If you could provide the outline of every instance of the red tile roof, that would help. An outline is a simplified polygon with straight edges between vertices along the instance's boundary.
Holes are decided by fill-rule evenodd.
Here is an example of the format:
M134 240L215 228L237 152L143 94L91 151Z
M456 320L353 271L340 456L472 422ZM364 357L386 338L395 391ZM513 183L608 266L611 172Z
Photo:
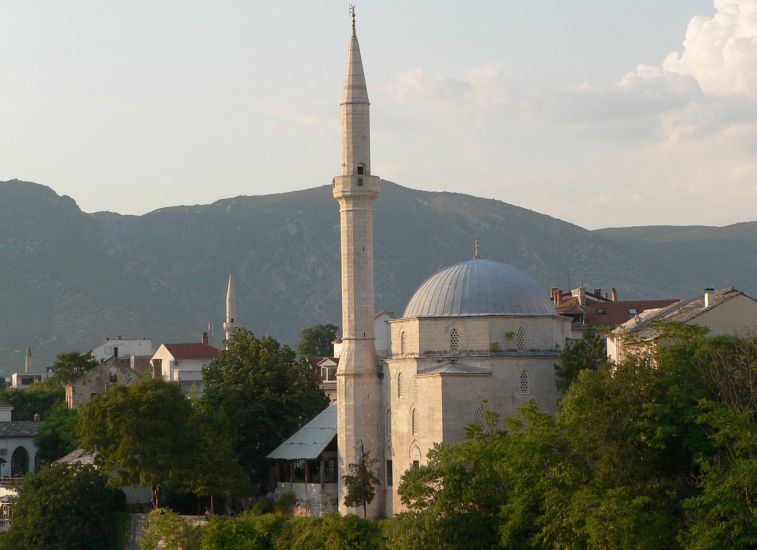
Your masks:
M576 316L577 318L574 322L590 326L617 326L627 321L646 310L666 307L680 301L676 299L652 300L627 300L621 301L587 300L585 305L581 306L577 297L568 295L560 295L560 301L555 308L560 315Z
M219 352L218 349L207 344L199 343L179 343L175 344L163 344L173 356L176 360L203 359L214 359Z

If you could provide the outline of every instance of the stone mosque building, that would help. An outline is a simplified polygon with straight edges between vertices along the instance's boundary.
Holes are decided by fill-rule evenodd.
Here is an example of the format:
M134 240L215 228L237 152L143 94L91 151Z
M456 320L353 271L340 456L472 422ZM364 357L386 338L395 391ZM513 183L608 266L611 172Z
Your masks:
M337 370L336 416L333 405L268 456L298 464L310 458L309 476L320 467L320 476L302 480L313 486L302 493L302 499L318 499L318 493L336 495L340 513L363 513L344 506L342 478L364 450L378 460L376 496L368 508L369 517L389 516L403 509L396 489L405 470L425 463L427 453L435 443L461 441L467 425L481 421L482 406L504 415L513 415L520 404L533 398L542 410L555 411L558 397L554 376L555 359L571 330L571 320L558 315L548 294L531 276L509 265L475 257L434 273L415 291L401 318L390 320L390 348L387 358L377 358L374 339L372 202L380 195L379 178L371 170L369 101L353 13L341 107L341 174L333 179L333 195L340 207L342 314L342 347ZM334 428L336 432L336 471L329 476L328 452L334 452ZM330 507L320 502L317 510L328 511ZM309 455L294 451L310 447ZM287 490L292 490L294 478L290 478ZM314 447L315 433L322 439Z

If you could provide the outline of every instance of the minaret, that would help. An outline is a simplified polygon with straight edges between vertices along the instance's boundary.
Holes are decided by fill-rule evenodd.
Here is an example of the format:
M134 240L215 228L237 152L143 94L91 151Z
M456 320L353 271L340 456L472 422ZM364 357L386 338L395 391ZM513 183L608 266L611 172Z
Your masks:
M225 341L226 343L230 339L236 327L236 305L234 287L231 273L229 274L226 297L226 317L223 326L225 337ZM226 349L228 349L227 344L225 343Z
M379 465L377 475L383 470L383 446L381 442L381 383L374 342L373 271L373 239L372 232L373 202L379 194L379 178L371 174L370 151L369 103L358 41L355 30L355 13L352 7L352 25L340 111L341 115L341 174L333 179L333 195L340 207L342 318L343 345L337 372L337 425L339 476L338 482L339 508L341 513L358 512L345 506L342 476L350 473L349 465L358 462L361 445ZM375 518L384 514L384 488L382 480L368 509L368 516Z
M26 353L25 354L24 369L24 373L28 374L28 373L32 372L32 357L31 346L27 345Z

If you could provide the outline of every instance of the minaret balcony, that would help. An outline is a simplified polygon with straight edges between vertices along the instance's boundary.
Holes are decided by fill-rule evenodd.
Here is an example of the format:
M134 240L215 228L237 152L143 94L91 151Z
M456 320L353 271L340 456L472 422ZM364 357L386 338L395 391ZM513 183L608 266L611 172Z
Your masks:
M337 199L344 197L364 198L374 200L379 193L379 183L380 179L378 176L366 175L344 175L342 176L336 176L333 180L333 196Z

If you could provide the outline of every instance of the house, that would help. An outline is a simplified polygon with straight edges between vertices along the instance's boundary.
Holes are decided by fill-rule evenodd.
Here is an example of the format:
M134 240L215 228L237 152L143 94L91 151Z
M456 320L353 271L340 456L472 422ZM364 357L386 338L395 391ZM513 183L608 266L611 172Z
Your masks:
M299 513L319 516L338 511L337 492L338 473L337 466L337 445L336 438L337 416L336 405L333 403L270 453L267 458L274 460L273 474L276 496L286 493L292 493L297 497Z
M588 291L581 287L567 291L555 287L551 288L551 298L558 314L568 317L572 320L570 339L581 339L584 331L590 328L595 329L604 338L604 333L596 329L616 327L649 309L657 309L672 305L680 300L677 299L639 300L618 300L618 293L614 287L609 293L598 288Z
M336 402L336 372L339 360L339 357L310 357L309 361L318 370L320 377L320 387L328 397L331 403Z
M708 288L701 296L680 301L666 307L646 310L618 327L607 336L607 353L610 360L621 361L631 349L636 350L640 348L650 349L657 345L662 332L659 323L675 322L706 327L711 335L737 335L757 333L757 300L732 287L719 290Z
M202 393L204 389L202 374L202 369L219 354L219 350L208 344L208 335L204 332L202 342L196 343L183 343L161 344L150 360L153 376L162 376L165 381L177 383L185 393L193 390Z
M106 338L106 341L94 348L89 353L93 359L99 363L104 361L111 357L127 357L131 356L144 357L150 357L153 353L152 339L124 339L120 336L114 338Z
M151 373L150 356L140 356L120 357L113 355L65 386L65 397L68 408L75 408L87 402L95 395L102 394L115 385L132 383L141 375Z
M48 374L46 373L34 373L32 370L32 357L31 346L27 346L25 354L24 367L24 372L13 372L8 382L10 387L17 389L23 389L35 383L42 381Z
M35 420L29 421L22 421L12 420L13 406L5 402L0 402L0 477L4 478L11 477L18 477L36 470L37 464L37 448L33 441L38 431L39 416L35 414Z

